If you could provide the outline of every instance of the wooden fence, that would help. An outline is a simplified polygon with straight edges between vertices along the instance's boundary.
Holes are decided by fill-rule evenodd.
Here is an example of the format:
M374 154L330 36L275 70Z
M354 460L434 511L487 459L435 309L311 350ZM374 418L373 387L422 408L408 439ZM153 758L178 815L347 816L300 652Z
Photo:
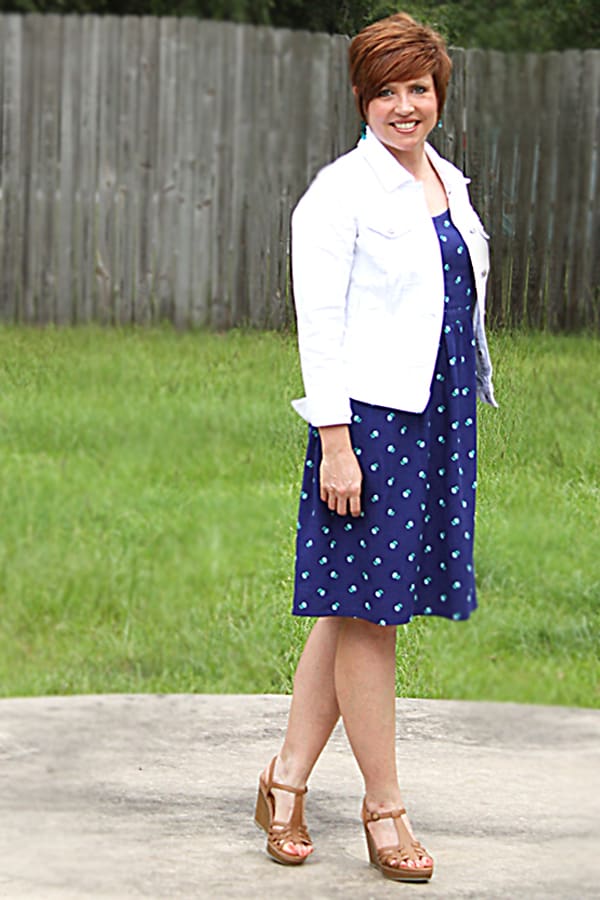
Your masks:
M180 326L199 325L222 329L244 323L277 328L291 320L287 247L290 209L320 166L355 143L358 126L346 74L347 38L187 19L0 15L0 317L6 321L140 323L168 319ZM443 126L434 143L472 177L472 196L491 233L494 266L489 302L493 322L559 328L597 327L600 259L598 189L600 51L518 56L490 52L454 50L455 71Z

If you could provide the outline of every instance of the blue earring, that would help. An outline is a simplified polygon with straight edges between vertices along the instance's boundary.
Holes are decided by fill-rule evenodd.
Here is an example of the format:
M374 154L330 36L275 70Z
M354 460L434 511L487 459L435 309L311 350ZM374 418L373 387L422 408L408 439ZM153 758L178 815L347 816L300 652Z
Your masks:
M440 119L437 124L437 128L440 129L443 127L443 121L440 117Z
M362 140L366 138L366 134L367 124L363 119L363 121L361 121L360 136L361 141Z

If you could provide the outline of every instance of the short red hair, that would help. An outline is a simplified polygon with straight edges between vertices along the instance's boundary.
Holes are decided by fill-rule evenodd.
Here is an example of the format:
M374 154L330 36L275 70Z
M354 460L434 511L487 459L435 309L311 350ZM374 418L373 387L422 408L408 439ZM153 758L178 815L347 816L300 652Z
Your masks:
M365 27L353 39L349 48L350 81L356 90L356 99L360 115L365 121L367 107L383 87L393 81L408 81L431 73L433 78L438 104L438 116L443 111L452 65L444 39L432 29L417 22L406 13L397 13Z

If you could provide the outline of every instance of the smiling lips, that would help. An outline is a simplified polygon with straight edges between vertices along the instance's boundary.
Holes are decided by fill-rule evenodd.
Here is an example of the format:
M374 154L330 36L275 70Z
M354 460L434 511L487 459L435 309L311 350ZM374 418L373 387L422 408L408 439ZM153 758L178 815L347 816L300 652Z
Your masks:
M407 122L394 122L390 123L393 128L397 131L405 133L409 132L415 129L419 123L415 120L411 120Z

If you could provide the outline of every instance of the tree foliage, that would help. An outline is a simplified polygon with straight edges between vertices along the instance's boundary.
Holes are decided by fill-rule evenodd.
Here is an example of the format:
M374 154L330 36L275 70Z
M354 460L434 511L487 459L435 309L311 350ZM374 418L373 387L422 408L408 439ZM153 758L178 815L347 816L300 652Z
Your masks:
M453 46L474 47L504 51L533 51L540 52L573 48L600 48L600 5L597 0L444 0L417 0L417 2L407 2L402 8L439 29ZM376 5L374 18L397 11L399 5L381 0Z
M119 15L189 16L203 18L226 20L242 23L271 24L271 13L272 0L0 0L0 10L4 12L75 14L89 13Z
M368 0L320 0L276 0L272 3L271 16L272 23L277 26L315 31L322 31L332 33L353 34L378 17L374 14L374 4Z
M368 23L402 9L439 29L453 46L490 48L505 51L540 51L600 47L600 3L596 0L413 0L404 3L387 0L0 0L0 12L85 13L124 15L192 16L333 33L354 34Z

